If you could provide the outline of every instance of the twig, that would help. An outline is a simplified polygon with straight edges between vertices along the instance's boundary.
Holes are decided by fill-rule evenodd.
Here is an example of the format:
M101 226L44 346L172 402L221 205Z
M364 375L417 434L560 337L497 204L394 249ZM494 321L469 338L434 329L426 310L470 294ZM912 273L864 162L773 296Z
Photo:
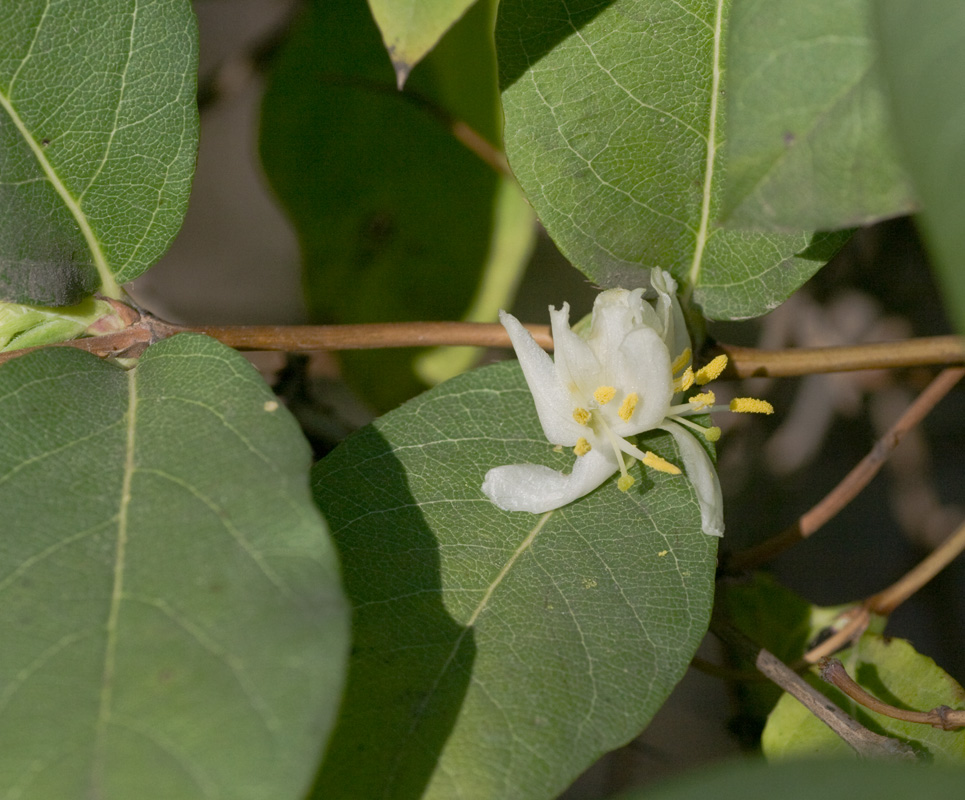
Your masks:
M910 711L887 704L870 694L850 677L842 663L838 659L828 658L822 662L820 670L821 678L834 686L856 702L874 712L896 719L912 723L927 724L945 731L965 727L965 710L955 710L945 705L939 706L927 712Z
M794 697L849 745L859 756L871 758L886 758L906 760L914 760L918 757L910 746L902 742L874 733L864 727L767 650L759 647L735 627L715 619L711 626L713 632L743 655L753 661L760 672L786 692Z
M760 377L787 377L812 374L874 369L937 365L952 365L965 363L965 340L956 336L940 336L897 341L822 348L804 348L770 351L718 343L714 350L728 355L730 362L726 376L737 378Z
M736 571L753 568L772 559L790 547L811 535L832 518L863 489L880 470L888 456L898 444L905 433L919 423L965 374L965 368L953 367L942 371L877 442L867 456L858 463L833 490L788 528L771 538L728 559L725 565L725 570Z
M307 326L175 326L146 315L132 329L146 325L152 329L149 339L154 341L179 332L205 333L237 349L300 352L451 345L464 346L510 347L510 341L503 327L496 323L440 322L413 322ZM718 343L714 350L728 354L731 362L722 377L736 378L754 376L789 377L816 373L965 363L965 341L956 337L931 337L897 342L839 347L769 351ZM97 338L63 342L62 346L79 347L99 355L114 355L115 343L99 342ZM552 342L547 325L526 325L542 348L552 351ZM8 360L26 352L20 349L0 355L0 360ZM132 341L141 341L142 334L132 331Z
M965 522L956 531L916 566L891 586L871 597L865 602L865 606L874 614L887 615L929 581L965 549Z
M247 350L279 350L291 352L322 350L377 349L382 348L449 345L466 345L490 347L510 347L510 341L505 329L499 324L462 322L400 322L369 324L310 326L202 326L190 328L194 332L207 334L229 346ZM526 325L539 345L545 349L552 349L552 339L547 325Z
M846 610L841 616L848 615L848 619L845 625L803 655L800 661L804 664L816 664L826 657L842 649L857 640L864 632L870 623L872 613L863 605Z
M802 661L809 664L815 664L857 640L868 627L872 614L887 616L945 567L965 549L965 522L922 561L888 588L868 598L860 605L847 610L841 616L847 615L847 623L822 642L804 654Z

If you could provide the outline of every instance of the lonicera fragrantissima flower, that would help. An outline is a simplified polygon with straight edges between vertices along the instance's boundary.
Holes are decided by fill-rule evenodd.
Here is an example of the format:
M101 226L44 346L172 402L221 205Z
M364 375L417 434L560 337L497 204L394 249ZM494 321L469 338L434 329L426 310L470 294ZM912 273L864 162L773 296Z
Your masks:
M555 359L546 354L514 316L500 311L500 319L509 334L533 398L544 433L551 443L572 448L577 458L571 473L561 473L542 465L523 464L495 467L486 474L482 489L489 499L502 510L541 513L563 506L592 491L619 470L618 488L625 492L635 483L627 468L636 459L654 470L677 475L682 469L651 452L641 450L626 437L660 428L674 437L684 469L695 490L700 506L703 532L717 536L723 535L722 501L719 482L713 464L695 434L716 442L721 429L703 426L688 418L717 409L713 392L703 391L684 400L684 394L695 384L702 386L717 377L727 364L726 356L719 356L695 373L692 367L689 336L676 294L676 283L665 271L652 269L650 283L657 297L647 300L642 289L604 291L596 298L588 331L582 337L569 327L569 306L565 302L560 310L550 307ZM731 411L772 413L768 402L741 397L729 405Z

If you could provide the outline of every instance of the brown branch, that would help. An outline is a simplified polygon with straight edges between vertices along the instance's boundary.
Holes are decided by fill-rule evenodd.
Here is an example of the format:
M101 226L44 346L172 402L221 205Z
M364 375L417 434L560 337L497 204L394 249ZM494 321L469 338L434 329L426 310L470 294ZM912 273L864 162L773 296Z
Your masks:
M846 618L846 624L802 656L802 663L815 664L857 640L868 627L872 614L887 616L965 550L965 522L931 553L917 565L889 587L865 600L861 605L850 608L838 618Z
M821 663L820 674L822 679L833 685L857 703L872 711L895 719L918 724L927 724L945 731L965 727L965 710L955 710L943 705L926 712L909 711L885 703L872 695L854 681L848 674L842 663L836 659L828 658Z
M871 597L865 602L865 606L873 613L887 615L930 580L965 549L965 524L963 524L916 566L891 586Z
M728 559L725 565L725 570L736 571L753 568L767 562L795 544L810 536L838 513L868 484L881 468L890 454L909 430L919 423L965 374L965 368L953 367L942 371L877 442L867 456L852 469L832 491L784 531L771 538Z
M886 758L908 760L915 760L917 756L912 748L903 742L877 734L864 727L767 650L758 646L739 630L729 624L716 620L711 625L712 632L754 663L759 671L783 690L794 697L843 740L860 756L872 758Z
M917 338L901 341L821 348L805 348L771 351L718 343L714 351L727 354L731 362L725 375L735 378L764 377L787 377L813 374L862 370L937 365L965 364L965 339L955 336Z
M464 345L490 347L511 347L509 337L502 325L490 323L452 322L400 322L349 325L295 326L201 326L190 328L194 332L206 334L229 346L246 350L278 350L291 352L433 346L444 345ZM552 349L552 339L547 325L526 325L539 345L548 350Z
M194 332L207 334L230 346L247 350L274 350L291 352L433 346L441 345L462 346L510 347L509 337L499 323L437 322L413 322L307 326L177 326L145 315L131 328L148 327L147 341L155 341L178 332ZM965 341L956 337L932 337L897 342L826 348L770 351L717 343L714 350L727 354L731 362L722 377L734 378L756 376L786 377L825 372L965 363ZM79 347L99 355L115 355L116 343L82 339L61 343L61 346ZM542 348L552 351L552 342L547 325L526 325ZM11 351L0 355L0 359L8 360L27 351ZM131 330L131 342L143 341L144 334Z
M868 608L862 605L851 608L844 612L837 619L847 615L847 622L838 630L803 655L801 659L801 664L814 664L848 646L858 639L864 633L871 621L871 613Z

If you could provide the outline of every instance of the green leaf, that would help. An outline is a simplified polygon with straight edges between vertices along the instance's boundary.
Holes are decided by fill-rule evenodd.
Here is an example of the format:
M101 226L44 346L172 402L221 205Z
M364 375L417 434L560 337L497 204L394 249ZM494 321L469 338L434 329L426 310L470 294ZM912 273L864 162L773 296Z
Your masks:
M724 212L728 226L760 230L795 231L852 227L911 212L915 206L914 195L897 153L869 29L871 9L868 0L826 0L804 4L795 0L744 0L733 5L728 42L727 101L727 181Z
M859 762L821 759L790 762L767 766L756 760L748 760L719 766L663 784L657 788L620 795L621 800L754 800L761 798L780 798L786 800L905 800L920 797L957 797L961 792L963 771L946 768L929 768L903 763Z
M965 703L965 690L930 658L918 653L904 640L866 633L854 647L839 654L851 677L860 685L884 702L904 709L927 711L942 705L961 709ZM793 756L856 756L854 751L792 697L784 694L768 719L761 742L765 756L775 759ZM865 709L813 674L807 674L809 682L872 731L907 742L927 761L961 763L965 758L965 731L943 731L926 725L904 722Z
M896 133L906 159L906 164L923 205L920 223L943 289L948 310L959 331L965 333L965 227L961 224L965 211L965 149L961 145L965 132L965 98L961 89L965 76L965 5L954 0L938 0L920 5L882 0L874 4L883 72L890 90Z
M241 800L299 800L309 783L338 704L348 632L334 553L310 496L307 478L310 454L297 425L243 358L214 340L182 334L149 348L130 372L73 349L48 349L0 366L0 506L4 514L0 576L0 795L35 800L237 798Z
M80 336L86 332L101 333L123 329L127 324L120 316L117 309L106 301L89 297L75 306L55 308L23 305L0 302L0 352L9 351L69 340Z
M398 88L402 89L410 72L435 45L447 30L462 16L476 0L368 0L372 14L377 24L396 73Z
M182 223L193 173L198 135L196 106L197 32L193 11L188 0L159 0L150 3L109 0L25 0L0 6L0 300L49 305L70 305L97 290L117 297L117 286L145 272L165 251Z
M574 455L555 451L545 440L519 366L514 361L467 373L421 395L349 439L313 468L314 494L332 527L342 560L347 592L354 607L353 647L345 698L314 797L387 797L396 798L511 797L517 800L554 797L603 753L632 739L649 721L683 673L709 622L717 539L702 534L696 496L686 478L631 468L638 481L627 494L619 492L613 479L579 501L544 515L501 512L480 493L488 469L505 463L534 462L569 471ZM670 436L648 436L644 446L673 461L678 457Z
M724 230L719 227L724 167L722 160L724 44L729 3L719 0L502 0L496 31L506 128L506 150L516 176L550 235L575 266L602 286L642 286L652 265L668 269L689 288L705 315L716 318L740 318L763 314L777 306L822 265L794 256L809 247L810 237Z
M504 292L509 294L528 256L533 235L529 214L510 178L498 173L453 136L453 120L465 122L491 145L498 144L500 124L492 32L493 3L479 3L453 28L412 75L405 92L400 93L367 9L355 0L324 0L309 7L289 40L270 79L262 113L261 153L268 177L299 233L309 311L316 320L329 323L460 319L473 302L484 270L497 252L502 262ZM412 372L419 350L346 352L340 359L349 383L373 406L388 410L426 387ZM507 222L505 210L515 213Z

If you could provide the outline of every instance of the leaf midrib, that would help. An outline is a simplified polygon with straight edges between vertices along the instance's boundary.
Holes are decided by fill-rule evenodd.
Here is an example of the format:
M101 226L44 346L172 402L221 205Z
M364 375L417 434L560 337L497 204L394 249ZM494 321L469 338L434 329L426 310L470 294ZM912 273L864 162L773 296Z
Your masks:
M91 253L100 281L99 291L107 297L120 299L121 291L108 265L106 257L98 239L81 207L79 200L73 196L48 159L44 151L14 107L11 97L0 91L0 105L4 109L19 133L34 155L41 169L49 182L75 220ZM13 84L9 87L12 92Z
M492 595L521 556L531 547L537 536L556 512L552 510L543 514L504 564L497 576L491 581L457 637L433 684L426 693L421 703L415 710L408 734L412 736L423 719L424 713L442 680L456 656L467 633L472 630L476 621L486 608ZM393 767L387 776L385 797L389 797L396 776L403 760L404 748L398 751Z
M717 0L713 33L713 48L709 121L706 145L705 168L700 217L694 248L694 255L689 272L688 281L691 290L697 286L701 272L703 255L708 239L714 171L714 163L717 149L716 134L721 73L721 48L724 0Z
M95 760L92 772L93 790L103 783L104 753L106 729L111 717L118 637L118 622L121 604L123 598L128 534L129 511L132 497L132 482L135 469L135 435L137 414L136 369L127 371L128 393L128 406L126 427L124 472L118 509L116 546L113 574L114 578L106 627L106 640L100 699L96 730Z

